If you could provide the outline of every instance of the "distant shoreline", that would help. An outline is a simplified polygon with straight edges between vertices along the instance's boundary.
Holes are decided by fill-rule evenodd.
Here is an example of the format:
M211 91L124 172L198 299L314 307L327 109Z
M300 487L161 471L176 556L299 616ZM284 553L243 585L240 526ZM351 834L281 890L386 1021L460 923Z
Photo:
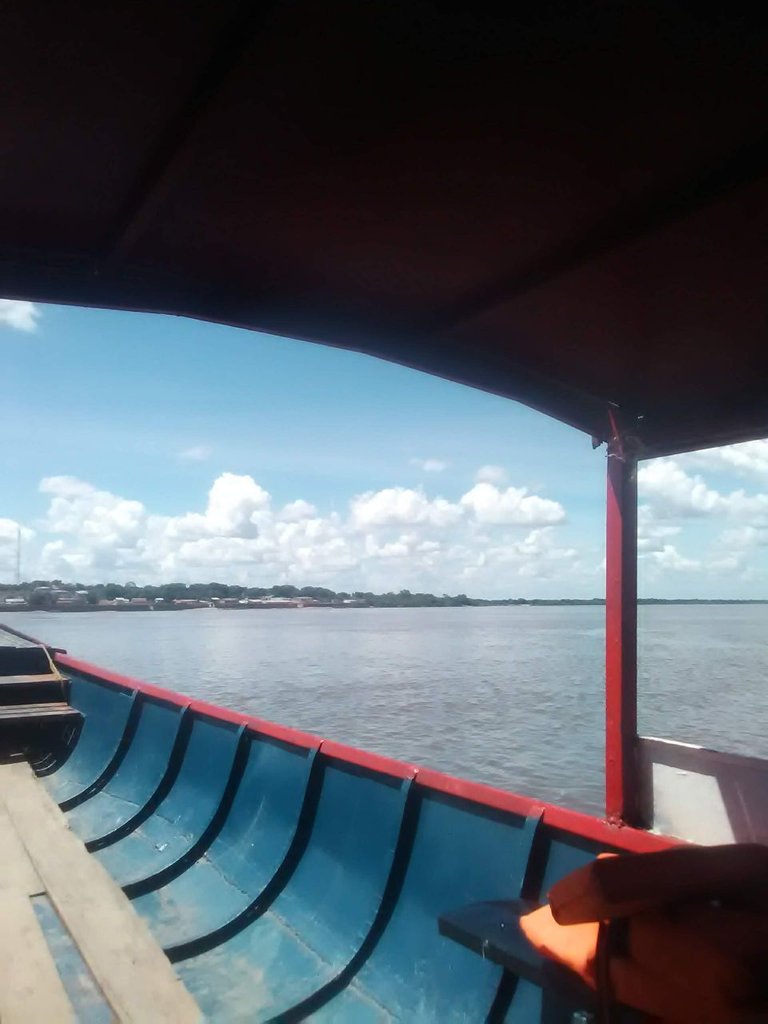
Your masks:
M320 609L335 610L386 608L506 607L605 607L605 599L470 599L461 603L416 602L400 603L392 602L377 604L363 601L302 603L294 601L223 604L210 601L129 604L83 604L65 603L42 607L18 603L8 604L0 601L0 619L6 614L37 612L75 614L112 612L121 613L199 611L204 609L222 611L259 611ZM768 599L671 599L639 598L637 606L729 606L768 605Z
M133 582L86 584L60 581L35 580L14 585L0 586L0 616L4 612L39 610L69 612L102 611L170 611L191 610L207 607L230 611L321 608L334 609L396 607L542 607L605 606L605 597L579 598L472 598L463 593L452 595L415 592L405 589L386 593L334 591L327 587L278 584L268 588L218 583L171 583L141 586ZM768 604L768 599L742 599L664 598L644 597L639 599L639 605L737 605Z

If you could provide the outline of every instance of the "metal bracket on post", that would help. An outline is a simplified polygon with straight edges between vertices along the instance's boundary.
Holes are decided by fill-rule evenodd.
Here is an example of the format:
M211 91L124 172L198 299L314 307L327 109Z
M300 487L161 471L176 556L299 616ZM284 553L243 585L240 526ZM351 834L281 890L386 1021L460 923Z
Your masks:
M616 416L609 411L613 435L608 444L607 470L606 547L606 815L609 821L618 825L640 825L637 761L637 514L637 444L619 429Z

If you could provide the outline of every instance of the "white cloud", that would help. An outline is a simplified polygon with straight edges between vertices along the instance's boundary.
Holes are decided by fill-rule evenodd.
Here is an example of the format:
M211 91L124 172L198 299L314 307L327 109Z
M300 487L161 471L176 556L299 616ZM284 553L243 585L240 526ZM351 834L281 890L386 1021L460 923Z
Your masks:
M200 445L193 446L178 452L178 458L184 461L204 461L211 457L212 451L211 445Z
M744 526L725 530L720 536L719 540L722 545L729 548L746 549L757 547L768 546L768 529L764 528L760 529L753 526Z
M569 581L576 579L583 582L584 572L576 548L559 546L553 526L532 529L521 540L508 536L500 542L478 550L467 546L455 548L451 554L465 564L461 575L468 580L477 581L498 576L506 580L518 578L522 581L515 586L507 586L506 592L524 591L535 582L550 580L561 594L567 590Z
M52 496L44 526L50 532L72 534L92 538L96 543L113 546L123 542L129 542L139 536L146 516L145 508L140 502L123 499L104 491L100 491L88 484L68 476L43 478L39 488L41 492Z
M768 494L749 495L742 489L723 494L709 486L700 475L689 475L675 458L662 458L644 464L638 472L639 491L654 518L674 518L728 516L742 519L757 517L764 518L768 513Z
M489 549L487 558L501 562L517 564L519 574L526 576L542 575L543 562L556 563L574 560L577 556L577 549L560 547L556 543L553 527L542 527L530 531L521 541L508 541L505 545ZM553 569L555 565L549 565Z
M659 459L643 464L638 475L639 491L642 501L638 511L638 549L646 588L672 574L695 573L698 581L707 576L710 582L698 584L697 589L705 588L709 596L740 595L741 588L751 580L757 581L754 562L758 549L768 545L768 494L740 489L725 491L715 488L701 474L687 470L698 468L720 473L734 472L757 481L763 476L763 461L768 455L764 441ZM680 543L684 538L689 552L681 550ZM728 523L727 527L716 534L717 525Z
M652 551L649 556L656 565L665 570L670 570L678 572L698 571L702 566L701 561L692 559L682 556L674 546L670 544L664 544L657 550Z
M124 560L124 552L132 550L141 539L146 528L147 520L146 510L141 502L124 499L72 477L58 476L42 479L39 490L51 498L47 515L41 526L45 531L71 538L68 542L60 538L44 545L41 557L41 571L44 575L51 566L60 570L49 575L63 575L68 570L82 570L99 567L105 569L119 566Z
M448 468L449 462L435 458L428 458L424 459L415 457L409 460L411 465L417 466L419 468L428 473L438 473L443 471Z
M436 526L448 526L457 522L462 516L462 508L441 498L429 500L422 491L400 487L392 487L375 492L368 492L353 499L351 503L351 516L353 524L359 529L397 524L413 524L430 523Z
M0 298L0 327L5 326L28 333L34 332L37 328L37 322L41 315L39 308L32 302L22 300L4 299Z
M206 519L211 531L223 536L247 536L257 533L260 518L269 509L271 501L270 495L249 476L241 476L230 473L222 473L214 483L209 492Z
M16 544L20 532L22 541L31 539L34 535L34 531L15 520L0 517L0 544Z
M764 480L768 478L768 439L762 439L685 454L678 457L678 461L683 465L706 470L733 472L746 477L753 477Z
M510 594L510 580L520 576L519 588L528 591L538 580L576 578L577 552L561 542L551 525L562 521L565 512L557 502L528 494L524 488L495 489L491 484L478 485L457 501L398 486L353 496L345 511L322 514L304 498L276 507L270 494L250 476L224 473L215 478L203 508L172 516L152 514L144 504L100 489L77 478L64 476L44 478L39 487L48 500L48 511L40 526L47 535L39 552L39 576L77 578L83 582L128 577L148 582L218 578L255 585L316 582L342 589L461 591L471 582L475 592Z
M198 505L175 515L159 515L143 503L69 476L46 477L39 485L48 507L39 525L42 536L31 536L25 547L25 575L89 581L130 578L147 582L217 579L254 585L315 583L345 590L412 590L506 596L585 595L598 593L599 541L574 542L563 504L522 487L479 481L464 493L439 495L427 488L389 487L353 495L338 511L324 512L304 498L279 503L251 476L222 472ZM638 541L644 592L656 596L743 596L742 586L759 597L768 577L761 567L768 544L768 495L753 489L720 490L677 458L642 465L640 476L642 499L638 514ZM0 565L6 574L12 570L16 531L14 521L0 519Z
M651 505L643 504L638 507L638 528L637 533L638 553L662 551L666 540L670 537L678 535L683 528L679 525L672 525L655 521Z
M721 505L722 499L718 492L710 488L700 476L690 477L673 459L658 459L641 465L638 475L638 489L643 499L647 501L654 515L671 517L680 516L707 515L718 511Z
M507 472L503 467L496 465L489 464L479 468L475 476L476 481L480 483L485 482L497 485L503 485L507 480Z
M315 506L301 498L285 505L281 511L280 518L287 522L293 522L312 518L317 516L317 510Z
M479 523L518 525L544 525L562 522L565 518L565 511L558 502L534 495L529 495L526 488L509 487L503 491L489 483L478 483L460 499L464 507L472 510Z

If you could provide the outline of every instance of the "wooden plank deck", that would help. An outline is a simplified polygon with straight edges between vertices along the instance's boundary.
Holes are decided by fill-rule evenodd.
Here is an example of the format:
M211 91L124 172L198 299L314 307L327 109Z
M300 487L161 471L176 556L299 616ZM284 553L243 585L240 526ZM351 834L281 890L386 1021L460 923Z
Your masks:
M26 894L19 890L3 889L0 893L0 1020L5 1024L63 1024L75 1021L74 1012L31 904Z
M0 807L0 891L10 891L29 896L44 894L45 889L27 853L25 848L4 807Z
M48 952L29 900L32 891L46 892L105 996L118 1022L182 1024L201 1020L201 1013L144 923L133 910L123 892L68 827L66 819L25 762L0 765L0 915L9 922L0 934L0 959L5 960L6 944L14 944L12 932L16 929L14 972L22 989L35 970L41 998L49 998L53 1007L62 996L49 970L53 963ZM25 1010L18 1016L19 988L0 982L0 1019L4 1023L38 1020ZM68 1000L64 1011L41 1016L40 1020L57 1021L75 1019ZM8 896L7 914L1 899Z

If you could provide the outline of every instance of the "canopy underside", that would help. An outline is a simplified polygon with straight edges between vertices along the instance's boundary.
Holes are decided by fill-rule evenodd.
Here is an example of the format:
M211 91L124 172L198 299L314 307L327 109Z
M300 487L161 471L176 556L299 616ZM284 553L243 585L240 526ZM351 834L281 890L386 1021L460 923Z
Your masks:
M246 3L115 0L108 4L61 5L45 0L27 0L4 8L3 126L0 168L0 295L187 315L344 347L390 359L522 401L601 439L609 437L611 405L648 455L766 436L768 172L768 15L758 8L591 2L538 4L491 17L475 5L408 0Z

